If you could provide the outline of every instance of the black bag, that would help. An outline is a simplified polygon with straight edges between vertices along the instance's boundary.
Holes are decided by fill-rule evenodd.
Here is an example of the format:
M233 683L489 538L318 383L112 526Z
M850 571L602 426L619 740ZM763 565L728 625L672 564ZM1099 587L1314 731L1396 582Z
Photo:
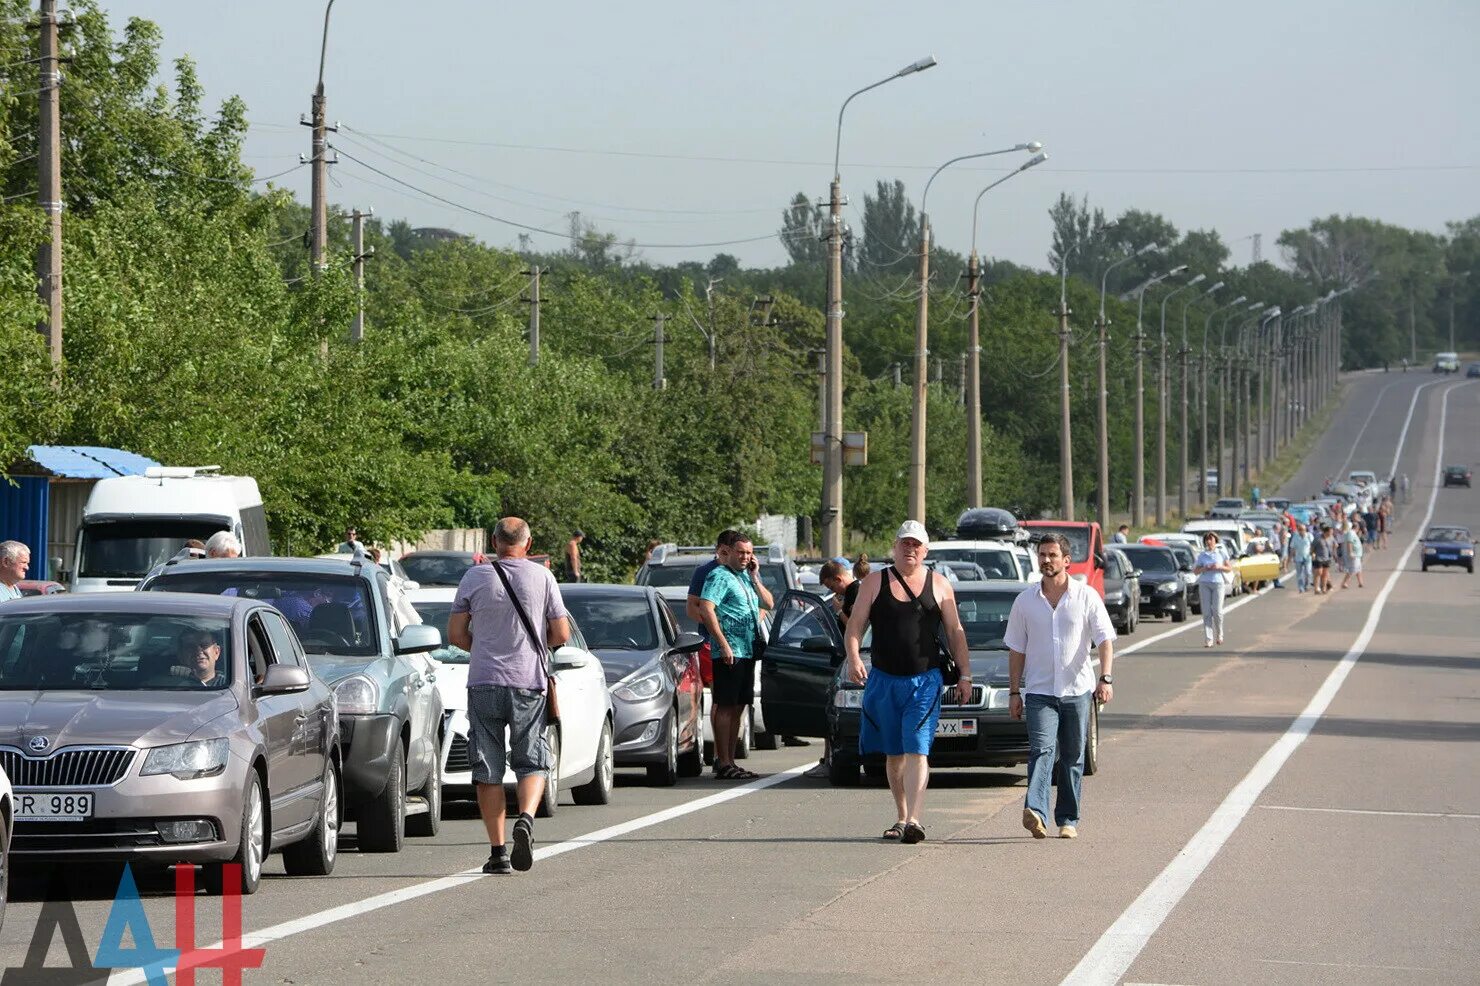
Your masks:
M937 652L937 662L934 666L941 670L943 685L953 686L960 682L960 669L955 660L937 636L936 642ZM888 591L888 579L890 572L898 580L913 603L918 613L923 613L923 606L906 581L894 569L892 565L884 569L884 591ZM933 578L933 573L929 573L929 577Z
M531 642L541 649L546 676L546 719L548 724L558 724L560 720L559 706L557 692L557 682L551 669L553 660L542 636L535 633L533 625L511 585L498 560L493 560L492 566L498 575Z

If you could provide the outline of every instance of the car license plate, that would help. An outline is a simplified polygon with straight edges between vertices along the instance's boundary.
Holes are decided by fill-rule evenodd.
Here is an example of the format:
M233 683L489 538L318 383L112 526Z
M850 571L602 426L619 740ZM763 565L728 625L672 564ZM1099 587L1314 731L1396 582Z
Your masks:
M977 732L977 719L942 719L938 721L935 735L939 737L952 736L974 736Z
M39 793L15 792L15 821L52 822L80 821L92 817L94 808L94 795L90 793Z

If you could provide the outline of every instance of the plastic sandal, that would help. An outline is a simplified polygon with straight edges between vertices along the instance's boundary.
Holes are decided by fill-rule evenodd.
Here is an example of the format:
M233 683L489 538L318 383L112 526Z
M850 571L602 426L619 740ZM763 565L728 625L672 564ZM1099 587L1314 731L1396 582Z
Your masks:
M896 822L883 832L882 839L889 841L898 841L902 839L905 831L905 824Z
M925 840L925 833L922 827L918 823L910 822L905 825L903 830L902 841L905 844L915 844Z

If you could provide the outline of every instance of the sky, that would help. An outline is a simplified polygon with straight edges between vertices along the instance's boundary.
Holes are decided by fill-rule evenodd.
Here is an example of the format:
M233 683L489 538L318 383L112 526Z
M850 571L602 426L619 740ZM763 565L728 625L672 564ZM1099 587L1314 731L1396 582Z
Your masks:
M1277 235L1317 217L1348 213L1433 232L1480 212L1480 131L1474 109L1480 86L1480 2L1434 0L1243 0L1239 3L1059 0L1051 3L841 0L501 4L460 0L414 4L384 0L335 0L329 29L325 79L329 120L341 122L329 201L426 226L450 227L496 246L514 246L519 230L427 196L529 226L564 231L573 208L602 229L639 242L639 257L660 265L732 252L748 267L785 263L776 232L782 209L798 191L826 199L838 110L847 95L929 54L940 64L853 99L844 120L840 170L850 223L860 232L863 197L880 180L902 179L916 204L928 174L949 158L1038 140L1050 161L986 193L976 234L982 254L1045 268L1051 239L1048 208L1065 191L1114 216L1126 207L1159 212L1180 228L1216 228L1240 265L1250 260L1253 234L1262 234L1265 259L1278 260ZM161 25L165 63L186 54L195 61L211 107L237 94L248 106L247 163L263 176L291 168L309 151L309 129L298 125L316 82L324 6L321 0L101 0L117 32L134 15ZM964 252L971 244L971 209L976 193L1026 156L1006 155L955 165L936 178L928 205L936 244ZM276 180L306 202L310 177L305 166ZM535 249L560 249L560 236L536 232Z

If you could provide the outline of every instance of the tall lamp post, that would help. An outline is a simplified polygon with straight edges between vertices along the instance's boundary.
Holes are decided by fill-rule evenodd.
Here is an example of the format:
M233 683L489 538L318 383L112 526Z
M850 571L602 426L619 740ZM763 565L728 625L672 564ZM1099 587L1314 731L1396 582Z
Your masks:
M1189 401L1189 360L1190 350L1187 331L1187 308L1196 299L1188 298L1182 305L1182 332L1179 359L1180 364L1181 422L1179 449L1179 515L1185 520L1189 515L1188 489L1187 476L1189 468L1189 433L1188 416L1191 405ZM1218 281L1201 294L1203 298L1208 298L1224 286L1224 281Z
M1175 296L1206 280L1206 274L1198 274L1185 284L1171 291L1162 299L1160 323L1159 382L1158 461L1157 471L1158 487L1156 520L1159 527L1167 523L1166 507L1167 495L1166 456L1168 401L1168 373L1167 362L1168 348L1165 323L1167 303Z
M1037 154L1017 169L985 186L978 194L974 202L972 217L972 244L968 264L968 297L970 302L966 380L968 464L967 473L967 507L982 507L982 452L981 433L982 415L980 381L980 280L982 269L977 251L978 212L981 201L987 192L1020 173L1046 160L1046 154Z
M937 64L934 56L928 56L906 66L890 76L855 91L846 98L839 110L835 143L834 175L829 191L829 216L826 237L828 245L827 298L824 369L825 374L823 474L821 516L823 555L836 558L843 552L843 456L842 403L843 381L842 362L843 344L842 321L842 256L844 232L842 217L842 198L839 166L843 117L850 102L861 94L903 77L923 71Z
M1225 317L1220 327L1219 348L1221 360L1221 381L1218 412L1218 473L1217 496L1228 496L1231 489L1236 496L1239 488L1239 450L1237 425L1241 418L1242 401L1234 401L1234 440L1231 446L1231 456L1227 455L1225 413L1230 401L1230 364L1242 359L1240 337L1236 335L1234 349L1230 352L1225 341L1229 321L1235 317L1243 317L1264 307L1262 302L1255 302L1236 312L1232 312ZM1241 378L1242 368L1240 363L1233 366L1233 382L1235 396Z
M1255 454L1253 462L1256 474L1262 473L1268 459L1266 437L1269 430L1266 426L1267 414L1265 395L1271 360L1268 355L1270 338L1266 333L1266 325L1279 318L1282 313L1277 305L1261 317L1255 343L1256 356L1254 364L1258 374L1254 424Z
M929 191L936 177L951 165L962 161L1021 151L1034 151L1038 159L1016 169L1020 171L1046 159L1039 142L1033 141L998 150L961 155L948 160L936 169L927 181L922 196L920 214L919 297L917 315L913 409L911 425L909 500L908 516L926 523L925 495L926 437L927 424L928 320L929 296L928 291L930 232L927 208Z
M1205 320L1200 363L1200 443L1199 507L1205 511L1207 506L1209 465L1208 418L1210 389L1208 375L1208 368L1210 360L1209 343L1212 318L1218 313L1235 307L1245 302L1247 296L1241 295L1231 301L1210 311ZM1222 446L1220 440L1218 465L1220 494L1222 475ZM1222 418L1222 405L1224 393L1221 387L1219 391L1220 407L1220 427ZM1224 362L1223 357L1220 334L1220 362ZM1226 375L1223 382L1226 387Z
M1113 270L1158 248L1158 244L1147 243L1120 260L1109 264L1103 273L1097 318L1098 350L1098 396L1097 441L1098 447L1097 518L1103 531L1108 531L1110 506L1108 437L1107 372L1108 322L1105 306L1108 277Z
M1142 326L1142 321L1145 292L1151 287L1185 271L1187 265L1179 265L1164 274L1152 277L1133 291L1137 297L1137 311L1136 332L1134 337L1135 381L1134 474L1133 523L1138 527L1145 525L1146 513L1145 509L1144 440L1144 373L1145 337Z
M321 44L321 55L316 87L311 100L311 120L307 124L312 127L311 192L311 227L310 240L312 269L317 273L325 268L327 213L326 194L327 172L327 127L325 89L323 79L327 48L327 37L330 15L335 0L327 0Z

